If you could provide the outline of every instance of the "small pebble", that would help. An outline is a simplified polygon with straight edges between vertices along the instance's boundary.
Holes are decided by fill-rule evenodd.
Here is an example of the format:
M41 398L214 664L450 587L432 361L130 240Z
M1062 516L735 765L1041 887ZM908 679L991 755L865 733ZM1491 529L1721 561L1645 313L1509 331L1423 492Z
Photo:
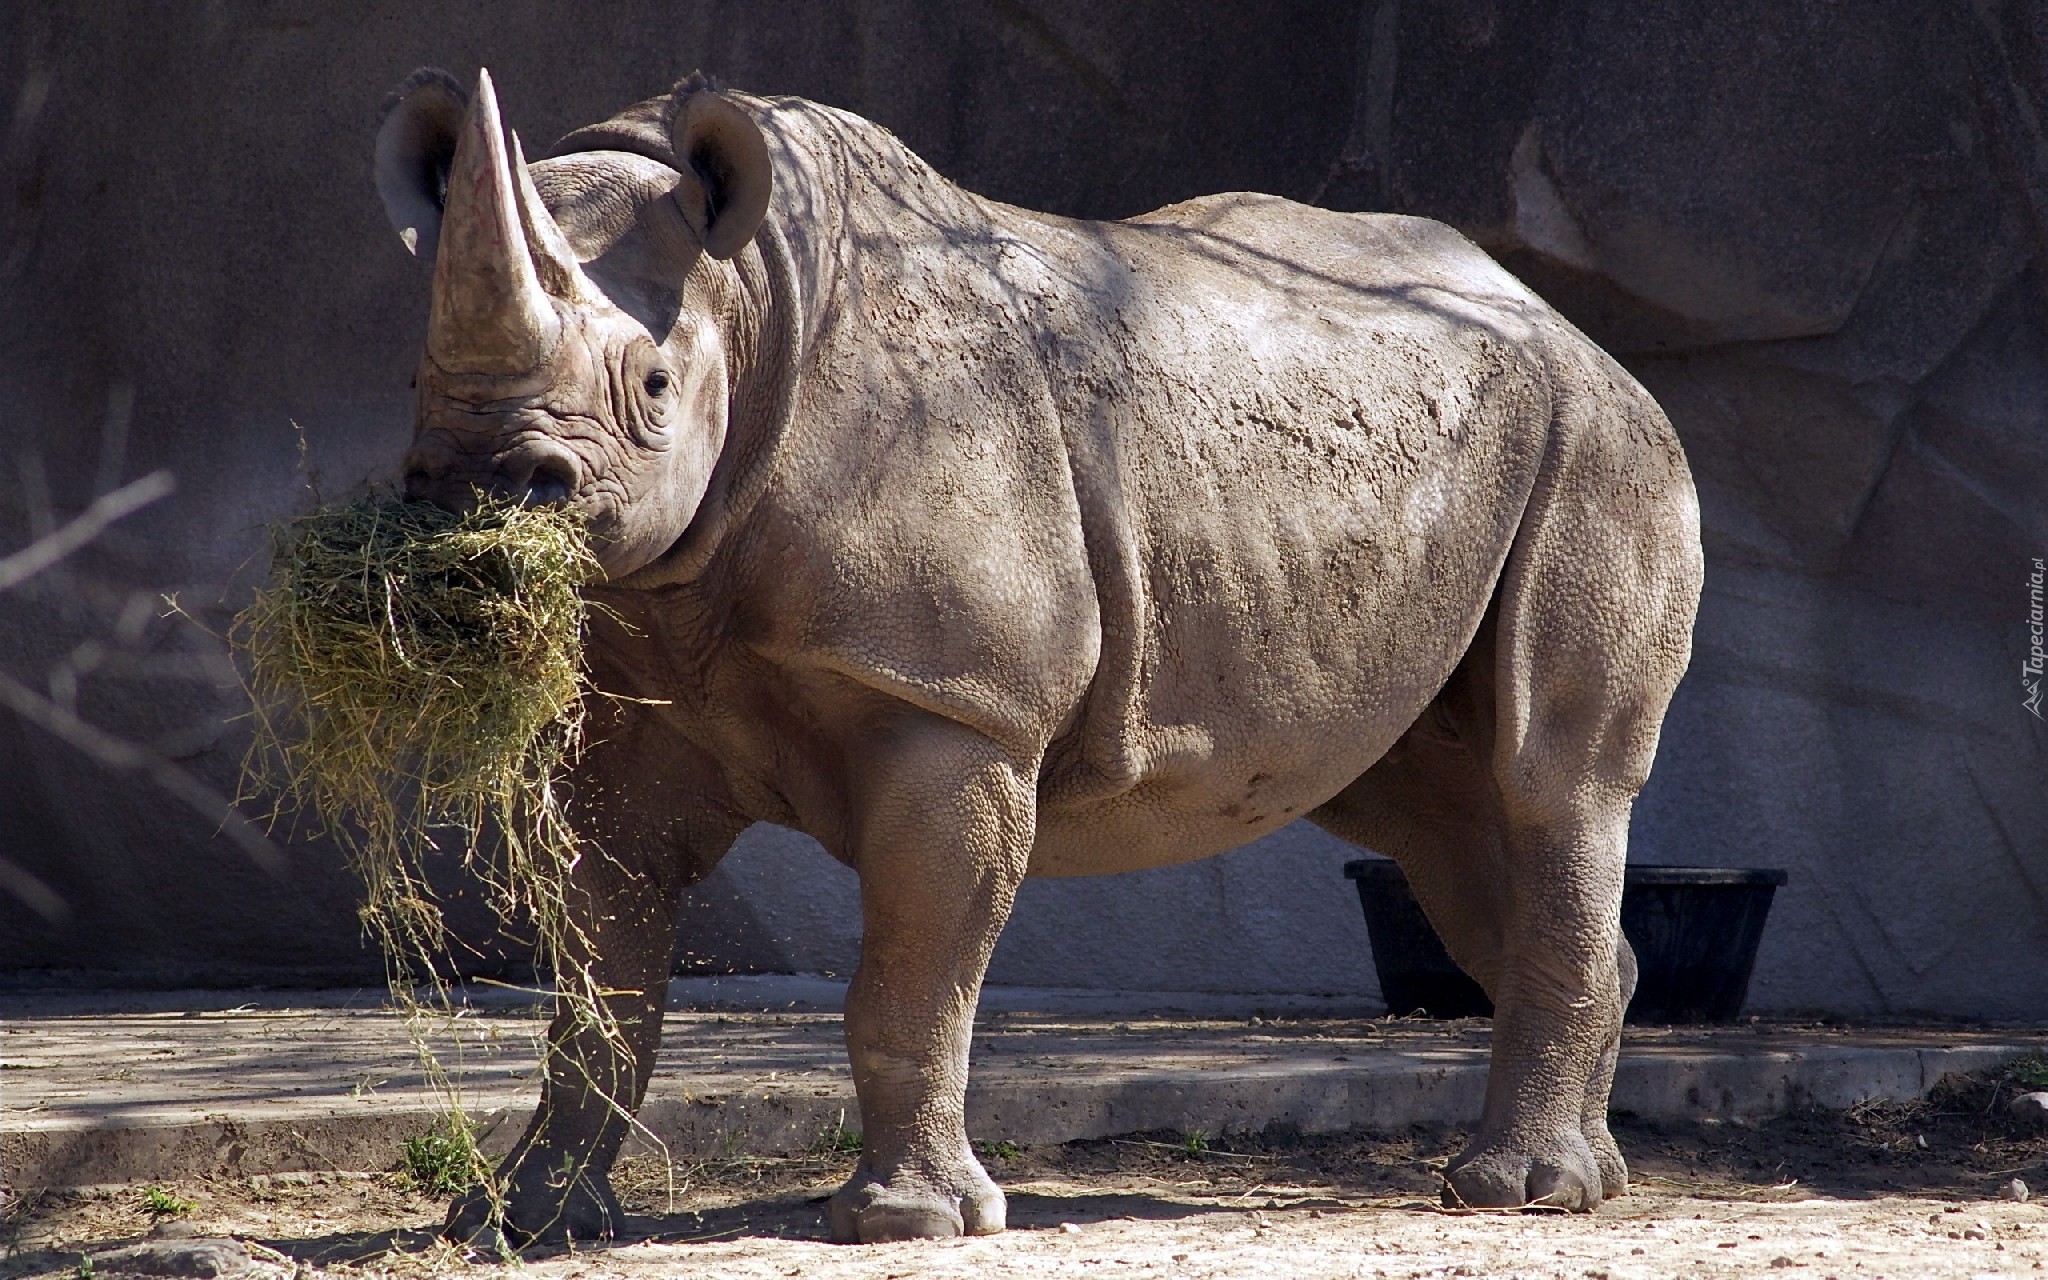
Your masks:
M1962 1238L1969 1240L1983 1240L1988 1238L1988 1231L1981 1227L1974 1227L1966 1228L1962 1233Z
M2016 1177L2006 1182L2000 1189L2001 1198L2020 1203L2026 1203L2030 1197L2030 1192L2026 1182Z
M1079 1234L1081 1230L1080 1226L1071 1222L1064 1222L1060 1224L1059 1230L1064 1234Z

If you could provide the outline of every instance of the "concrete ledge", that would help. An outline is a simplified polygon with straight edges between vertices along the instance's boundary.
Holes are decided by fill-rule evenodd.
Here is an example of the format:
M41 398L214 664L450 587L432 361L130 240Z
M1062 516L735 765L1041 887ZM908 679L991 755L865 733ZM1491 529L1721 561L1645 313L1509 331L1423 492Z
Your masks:
M426 1131L438 1114L399 1018L370 1008L225 1008L203 1013L142 1012L13 1018L4 1026L0 1166L12 1188L393 1167L405 1139ZM1218 1135L1286 1124L1307 1132L1470 1125L1483 1101L1489 1031L1485 1022L1434 1024L1381 1019L1111 1019L985 1010L976 1043L967 1114L974 1139L1036 1145L1149 1130L1201 1130ZM1763 1117L1807 1106L1920 1097L1944 1075L1983 1069L2048 1047L2039 1033L1967 1033L1944 1029L1837 1029L1764 1025L1708 1031L1630 1030L1617 1074L1613 1108L1647 1118ZM840 1126L860 1127L836 1016L807 1012L673 1012L642 1122L674 1158L800 1153ZM536 1010L521 1003L471 1012L431 1033L436 1056L456 1067L467 1112L484 1123L486 1149L507 1150L535 1104Z
M983 987L978 1007L980 1015L1021 1012L1108 1017L1147 1017L1182 1016L1206 1019L1294 1016L1367 1019L1386 1014L1383 1001L1351 995L1063 988L990 985ZM675 978L670 982L669 1007L674 1010L838 1013L843 1007L848 982L818 975L765 974Z

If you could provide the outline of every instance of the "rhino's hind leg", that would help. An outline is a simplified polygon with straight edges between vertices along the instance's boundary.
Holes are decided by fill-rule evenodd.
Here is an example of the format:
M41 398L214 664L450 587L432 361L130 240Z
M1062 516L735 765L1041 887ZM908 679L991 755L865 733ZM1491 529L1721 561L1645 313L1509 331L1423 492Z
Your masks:
M1456 960L1484 985L1496 1006L1491 1069L1480 1129L1446 1171L1447 1198L1482 1208L1542 1202L1582 1210L1626 1189L1626 1167L1606 1125L1606 1108L1634 966L1619 933L1619 905L1630 809L1650 767L1665 709L1685 666L1700 583L1697 516L1689 478L1654 405L1609 382L1605 408L1591 396L1567 406L1484 627L1450 684L1386 759L1315 816L1333 830L1397 857Z
M1506 916L1503 839L1499 797L1486 762L1492 741L1491 614L1467 656L1429 708L1377 764L1308 818L1341 838L1395 859L1451 958L1491 996L1496 988Z
M1616 950L1625 814L1620 825L1595 824L1540 834L1511 829L1506 844L1509 899L1493 993L1496 1009L1488 1088L1479 1132L1445 1171L1447 1202L1494 1208L1539 1203L1580 1211L1598 1205L1612 1180L1625 1187L1625 1167L1604 1126L1606 1094L1600 1072L1612 1069L1620 1028ZM1603 1157L1617 1167L1603 1171Z
M1500 1003L1511 898L1507 870L1509 826L1489 763L1493 744L1492 625L1489 617L1467 658L1429 709L1382 760L1333 800L1309 816L1334 834L1395 858L1452 958ZM1544 1199L1583 1209L1627 1190L1626 1165L1606 1126L1606 1098L1619 1043L1619 1022L1587 1028L1595 1047L1577 1100L1568 1086L1559 1091L1558 1109L1572 1102L1579 1143L1566 1123L1551 1119L1552 1139L1524 1143L1511 1168L1491 1177L1485 1189L1475 1186L1485 1170L1454 1174L1448 1183L1456 1200L1504 1207Z
M1507 866L1509 825L1490 763L1494 743L1493 620L1490 614L1463 663L1428 710L1381 761L1310 818L1340 837L1395 858L1451 957L1499 1003L1511 902ZM1547 1197L1585 1208L1628 1191L1627 1166L1606 1125L1606 1102L1620 1043L1617 1019L1595 1038L1599 1045L1578 1100L1577 1125L1584 1150L1569 1140L1548 1143L1548 1151L1494 1178L1486 1190L1475 1186L1484 1169L1449 1180L1457 1200L1505 1207ZM1633 986L1633 962L1622 942L1615 975L1617 1009Z
M1621 1042L1620 1027L1617 1022L1616 1032L1589 1075L1581 1117L1580 1127L1593 1153L1601 1184L1601 1198L1606 1199L1627 1195L1629 1186L1626 1162L1608 1126L1608 1105ZM1633 950L1625 937L1617 937L1616 1008L1624 1016L1636 986L1637 972Z
M1005 1225L1006 1201L970 1149L963 1113L972 1023L983 973L1028 861L1035 813L1034 781L979 734L919 716L867 770L853 853L861 885L864 930L861 960L845 1001L845 1031L863 1123L861 1159L853 1177L830 1201L832 1238L849 1243L999 1232Z
M1701 581L1696 499L1680 453L1660 412L1609 363L1594 359L1579 370L1583 384L1563 387L1551 446L1497 590L1493 644L1493 738L1487 759L1500 804L1504 898L1491 1071L1480 1131L1446 1171L1449 1195L1479 1207L1543 1202L1588 1209L1626 1175L1604 1121L1630 974L1618 924L1631 807L1649 772L1666 708L1686 665Z

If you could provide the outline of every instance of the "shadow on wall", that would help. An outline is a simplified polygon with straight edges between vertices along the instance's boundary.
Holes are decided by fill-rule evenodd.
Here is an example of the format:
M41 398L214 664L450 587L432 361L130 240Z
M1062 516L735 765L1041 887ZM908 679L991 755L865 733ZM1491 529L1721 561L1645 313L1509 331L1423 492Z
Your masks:
M181 489L78 563L115 596L169 592L216 628L244 590L263 524L303 502L294 420L305 427L311 466L334 492L393 466L403 447L427 281L392 243L367 175L377 102L414 65L491 66L514 125L537 141L598 118L700 66L746 89L811 96L883 121L951 178L998 199L1085 216L1122 216L1210 190L1261 189L1334 207L1424 213L1463 228L1614 351L1672 413L1700 478L1710 568L1692 675L1680 691L1635 828L1638 859L1789 867L1752 990L1757 1007L2020 1017L2048 1003L2048 732L2022 705L2030 565L2048 546L2048 11L2033 2L1741 0L1711 10L1662 1L1265 3L1191 12L1166 0L787 3L614 4L563 27L550 5L475 2L300 9L287 21L225 6L16 5L0 13L0 183L0 464L45 481L60 517L121 477L169 467ZM134 977L372 975L332 851L296 842L268 875L155 791L0 713L0 855L37 878L70 914L55 923L0 893L0 967L113 969ZM1344 959L1315 941L1346 907L1342 845L1290 829L1258 851L1135 878L1030 885L995 961L999 981L1230 988L1370 985L1354 907ZM691 909L693 964L843 968L857 927L845 874L795 838L757 830ZM232 789L241 743L229 684L175 679L150 661L87 673L76 706L93 724L153 743L216 789ZM0 593L0 671L32 681L119 617L61 599ZM0 485L0 549L28 541L36 484ZM124 428L111 473L99 443L112 389ZM141 655L179 654L190 639L146 628Z

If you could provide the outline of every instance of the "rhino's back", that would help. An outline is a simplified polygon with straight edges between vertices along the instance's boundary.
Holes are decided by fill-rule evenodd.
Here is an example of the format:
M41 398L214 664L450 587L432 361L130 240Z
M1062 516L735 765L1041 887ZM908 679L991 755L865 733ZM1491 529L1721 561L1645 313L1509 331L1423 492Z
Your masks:
M1101 337L1085 358L1098 368L1070 381L1067 434L1103 622L1102 654L1084 706L1050 753L1043 790L1040 872L1107 870L1206 855L1264 833L1319 804L1374 762L1425 707L1470 643L1503 566L1545 446L1551 414L1549 365L1560 343L1584 343L1541 302L1454 230L1417 218L1331 213L1260 195L1203 198L1093 231Z
M1385 317L1384 304L1398 299L1421 303L1433 301L1471 319L1490 323L1511 315L1524 324L1534 317L1553 319L1555 314L1541 299L1452 226L1427 218L1397 214L1336 212L1261 193L1231 192L1185 200L1111 225L1128 234L1116 242L1175 271L1190 282L1206 274L1213 284L1248 279L1315 306L1347 308Z

